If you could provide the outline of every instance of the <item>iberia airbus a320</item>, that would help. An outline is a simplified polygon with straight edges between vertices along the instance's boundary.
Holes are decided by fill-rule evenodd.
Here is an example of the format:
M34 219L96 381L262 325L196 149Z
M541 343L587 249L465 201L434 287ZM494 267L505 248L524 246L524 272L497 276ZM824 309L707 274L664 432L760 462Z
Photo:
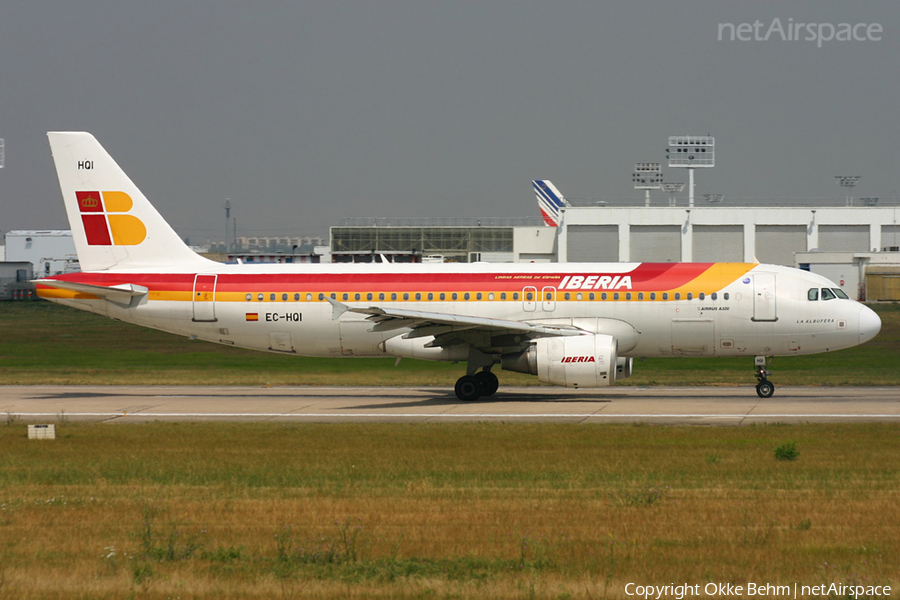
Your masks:
M775 390L766 370L767 357L812 354L856 346L875 337L882 323L871 309L848 298L834 282L805 271L773 265L736 263L404 264L224 264L205 259L190 250L92 135L82 132L52 132L48 135L82 272L38 279L37 294L45 299L139 325L212 342L277 353L311 356L402 357L467 363L466 374L456 382L455 392L462 401L493 395L499 387L493 367L536 375L541 382L577 388L602 388L630 375L634 358L665 356L754 356L758 395L769 398Z

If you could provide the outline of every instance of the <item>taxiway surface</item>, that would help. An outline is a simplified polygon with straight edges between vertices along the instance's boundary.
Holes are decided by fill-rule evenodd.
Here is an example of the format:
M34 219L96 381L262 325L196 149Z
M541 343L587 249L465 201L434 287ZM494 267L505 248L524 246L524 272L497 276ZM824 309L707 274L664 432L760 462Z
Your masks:
M422 387L299 387L291 388L120 386L0 386L0 411L9 418L32 422L67 420L120 422L224 420L243 421L327 422L348 421L394 422L523 421L565 422L635 422L683 424L739 425L770 422L846 422L877 421L900 422L900 387L779 387L771 399L758 398L753 387L617 387L600 390L576 390L536 386L530 387L502 388L496 395L473 402L460 402L449 389Z

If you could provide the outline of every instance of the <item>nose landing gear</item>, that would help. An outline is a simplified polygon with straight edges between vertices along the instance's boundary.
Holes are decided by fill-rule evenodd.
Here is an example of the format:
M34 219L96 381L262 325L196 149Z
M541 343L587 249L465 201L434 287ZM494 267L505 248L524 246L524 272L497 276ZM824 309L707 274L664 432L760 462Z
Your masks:
M775 386L766 377L771 373L766 369L767 363L767 356L755 356L755 365L756 377L758 381L756 388L757 394L762 398L769 398L774 394Z

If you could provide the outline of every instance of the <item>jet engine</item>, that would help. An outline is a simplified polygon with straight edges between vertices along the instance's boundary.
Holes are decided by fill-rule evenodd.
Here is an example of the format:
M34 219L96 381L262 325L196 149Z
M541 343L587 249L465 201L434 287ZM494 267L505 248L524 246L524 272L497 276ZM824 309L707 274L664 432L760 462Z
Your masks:
M616 339L608 334L540 338L525 351L518 353L506 354L501 357L501 367L505 370L521 372L537 375L540 381L557 385L576 388L592 388L609 386L615 381L619 365ZM622 376L627 377L630 373L631 359L626 359L621 368Z

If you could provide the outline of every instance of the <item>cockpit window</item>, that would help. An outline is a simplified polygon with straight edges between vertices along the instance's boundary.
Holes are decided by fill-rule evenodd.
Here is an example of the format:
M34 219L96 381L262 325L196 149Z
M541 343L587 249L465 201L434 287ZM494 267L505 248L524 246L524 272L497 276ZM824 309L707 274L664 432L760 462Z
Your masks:
M811 301L817 301L819 296L819 292L818 288L812 288L808 290L808 300Z
M848 295L841 289L839 288L832 288L832 291L836 294L838 298L845 299L849 299Z
M829 300L836 299L837 297L831 289L827 288L821 288L821 294L822 300L826 301Z

